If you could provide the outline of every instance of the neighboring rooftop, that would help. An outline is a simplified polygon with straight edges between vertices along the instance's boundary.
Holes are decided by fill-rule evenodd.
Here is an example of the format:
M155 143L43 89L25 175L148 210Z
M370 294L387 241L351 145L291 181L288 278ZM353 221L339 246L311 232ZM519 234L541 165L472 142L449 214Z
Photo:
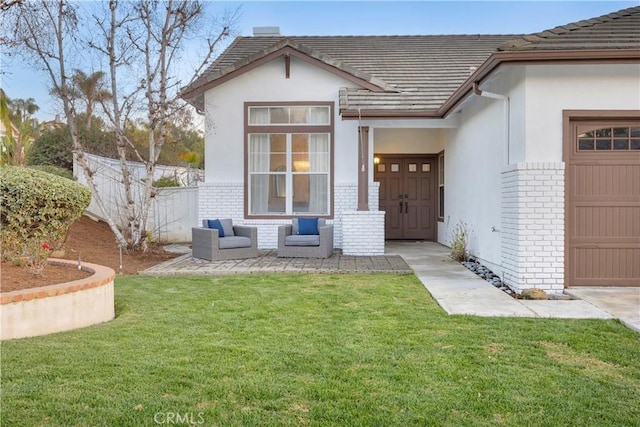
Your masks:
M260 36L237 38L198 79L182 91L183 96L199 108L203 107L203 92L248 67L255 62L286 49L290 52L310 58L363 84L342 88L339 95L341 112L353 114L361 111L416 113L430 113L434 115L454 95L458 95L463 84L468 84L470 75L496 53L502 53L500 61L505 61L506 54L518 55L522 52L542 55L553 52L557 61L559 52L568 51L639 50L640 46L640 7L633 7L599 17L566 25L531 35L425 35L403 36L306 36L290 37L267 35L279 31L277 27L259 29Z

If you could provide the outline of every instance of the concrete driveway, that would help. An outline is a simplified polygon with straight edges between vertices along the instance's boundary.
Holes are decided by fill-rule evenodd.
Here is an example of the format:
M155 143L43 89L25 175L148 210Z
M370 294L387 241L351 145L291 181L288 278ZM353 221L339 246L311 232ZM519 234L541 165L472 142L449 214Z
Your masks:
M640 332L640 287L574 287L565 289L566 293L578 299L586 301L595 306L611 314L633 330Z

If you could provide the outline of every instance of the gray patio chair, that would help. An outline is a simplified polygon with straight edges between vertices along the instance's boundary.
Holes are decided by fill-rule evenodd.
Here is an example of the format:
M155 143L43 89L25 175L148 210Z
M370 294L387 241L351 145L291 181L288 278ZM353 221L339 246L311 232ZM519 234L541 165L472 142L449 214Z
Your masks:
M220 222L224 223L226 232L224 237L219 237L220 233L218 229L208 228L208 220L203 220L203 227L192 227L192 256L195 258L205 259L211 261L252 258L257 257L258 253L257 246L257 227L248 226L232 225L231 219L224 219Z
M306 235L298 234L298 219L294 218L291 225L283 225L278 227L278 244L277 257L329 258L333 252L333 225L329 224L323 219L318 220L318 235Z

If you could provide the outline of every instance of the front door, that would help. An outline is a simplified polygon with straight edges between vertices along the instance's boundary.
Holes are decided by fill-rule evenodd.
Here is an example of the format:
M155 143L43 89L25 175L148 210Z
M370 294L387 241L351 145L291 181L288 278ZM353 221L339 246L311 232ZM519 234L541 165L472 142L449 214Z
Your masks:
M374 165L374 180L380 183L379 200L379 209L385 211L385 239L390 240L402 239L421 240L436 240L436 214L437 156L411 155L375 155L380 162Z

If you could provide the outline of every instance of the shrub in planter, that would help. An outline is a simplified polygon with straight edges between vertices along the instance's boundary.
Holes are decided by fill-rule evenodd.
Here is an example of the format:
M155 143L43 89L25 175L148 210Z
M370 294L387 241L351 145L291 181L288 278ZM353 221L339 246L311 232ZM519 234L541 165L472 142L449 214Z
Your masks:
M34 274L41 274L50 252L62 248L70 225L81 216L91 200L91 194L89 190L77 182L48 173L28 168L4 166L0 168L0 192L1 196L0 225L0 235L2 242L2 257L25 267Z

